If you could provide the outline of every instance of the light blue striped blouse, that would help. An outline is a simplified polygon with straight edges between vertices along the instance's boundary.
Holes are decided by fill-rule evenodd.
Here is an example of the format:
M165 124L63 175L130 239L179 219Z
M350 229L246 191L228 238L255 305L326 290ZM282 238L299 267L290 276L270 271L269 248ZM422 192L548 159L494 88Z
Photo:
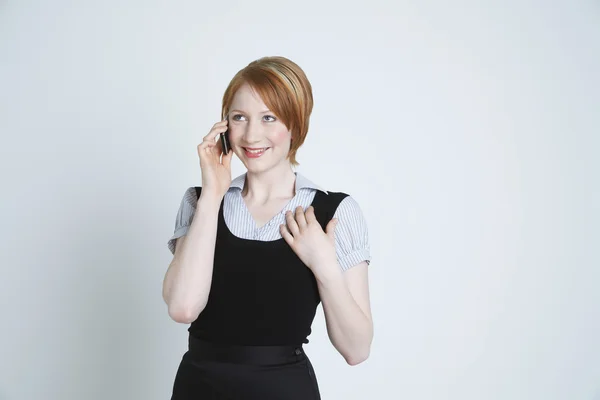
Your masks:
M300 174L296 172L295 195L285 207L267 223L261 227L257 226L244 201L241 194L245 182L246 174L242 174L233 180L224 198L223 212L226 225L233 234L241 238L264 241L271 241L280 239L279 224L285 224L285 214L288 209L292 211L298 206L302 206L305 210L312 202L317 190L327 192ZM347 196L339 205L334 216L338 221L335 231L335 242L338 261L342 270L346 270L364 261L370 263L371 259L367 225L363 214L357 203L351 196ZM168 242L168 247L172 254L175 250L176 239L186 234L192 221L194 213L196 209L197 197L194 187L189 187L185 192L177 214L174 233Z

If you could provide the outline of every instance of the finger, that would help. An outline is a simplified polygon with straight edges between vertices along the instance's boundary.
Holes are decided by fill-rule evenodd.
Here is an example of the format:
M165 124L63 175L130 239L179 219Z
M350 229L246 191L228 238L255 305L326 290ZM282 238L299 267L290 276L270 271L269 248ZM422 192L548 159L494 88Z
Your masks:
M305 213L305 217L308 224L318 223L318 221L316 218L314 211L314 207L312 205L308 207Z
M210 150L216 146L217 146L217 144L213 142L204 141L197 146L199 151L203 152L206 150Z
M338 223L338 219L336 218L334 218L330 220L326 227L326 233L331 240L335 241L335 229Z
M207 142L211 143L216 142L216 141L220 134L226 131L228 127L221 127L223 128L218 128L213 131L212 129L203 139L203 142Z
M298 235L299 233L299 228L297 223L294 218L294 214L293 212L288 210L285 217L287 225L287 228L294 237Z
M226 120L222 121L221 121L213 125L214 126L210 129L209 133L216 130L221 130L228 125L228 121Z
M227 125L228 121L228 119L226 118L214 124L212 129L214 129L214 128L222 126Z
M298 225L300 230L304 229L307 226L307 222L305 217L303 208L301 206L297 206L295 210L295 218L296 222Z
M235 152L231 151L227 154L222 156L222 163L227 169L231 169L231 161L234 153Z
M225 120L215 124L211 130L209 132L203 139L203 141L205 141L214 142L219 134L224 132L227 130L228 126L228 121Z
M219 141L215 142L215 147L217 152L217 156L220 158L223 153L222 145L221 140L217 140Z
M293 244L294 240L294 238L290 232L285 224L281 224L280 227L280 233L282 237L290 246Z
M213 151L217 144L208 142L202 142L202 143L198 145L198 156L202 158L211 157L216 153Z
M207 147L208 142L201 142L201 143L197 145L197 149L198 155L201 155L205 153L205 150Z

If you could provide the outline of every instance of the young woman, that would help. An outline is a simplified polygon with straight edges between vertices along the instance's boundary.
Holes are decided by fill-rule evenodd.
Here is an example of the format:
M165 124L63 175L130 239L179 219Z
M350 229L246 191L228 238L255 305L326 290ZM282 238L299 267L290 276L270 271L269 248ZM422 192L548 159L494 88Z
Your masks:
M164 278L163 296L173 321L189 324L189 349L183 356L173 387L172 400L211 399L309 400L321 398L313 367L304 351L318 304L322 303L330 342L351 366L368 359L373 333L368 284L369 244L366 222L356 201L346 193L326 191L295 171L297 150L305 140L313 105L312 88L302 69L284 57L265 57L252 62L235 75L225 92L222 105L222 121L215 124L197 148L202 176L202 186L187 188L177 215L174 235L169 241L169 248L174 255ZM248 172L232 180L230 167L234 153L245 166ZM227 130L231 151L224 155L218 136Z

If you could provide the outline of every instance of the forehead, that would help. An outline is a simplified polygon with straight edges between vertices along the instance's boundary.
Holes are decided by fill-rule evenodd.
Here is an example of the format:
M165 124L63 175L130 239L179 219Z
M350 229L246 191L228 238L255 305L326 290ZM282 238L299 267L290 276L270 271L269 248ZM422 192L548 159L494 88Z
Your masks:
M261 97L258 94L251 86L247 84L243 84L236 92L232 99L231 108L234 109L239 109L245 111L263 111L267 108Z

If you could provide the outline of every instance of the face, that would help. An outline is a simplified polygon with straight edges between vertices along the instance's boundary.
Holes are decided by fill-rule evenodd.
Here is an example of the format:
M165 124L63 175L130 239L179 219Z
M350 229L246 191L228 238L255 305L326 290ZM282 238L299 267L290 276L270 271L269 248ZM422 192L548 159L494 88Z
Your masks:
M249 85L245 84L236 93L232 101L229 113L229 137L232 149L249 171L255 173L289 165L287 158L290 148L291 134L287 127L282 123L274 113L270 111L259 96Z

